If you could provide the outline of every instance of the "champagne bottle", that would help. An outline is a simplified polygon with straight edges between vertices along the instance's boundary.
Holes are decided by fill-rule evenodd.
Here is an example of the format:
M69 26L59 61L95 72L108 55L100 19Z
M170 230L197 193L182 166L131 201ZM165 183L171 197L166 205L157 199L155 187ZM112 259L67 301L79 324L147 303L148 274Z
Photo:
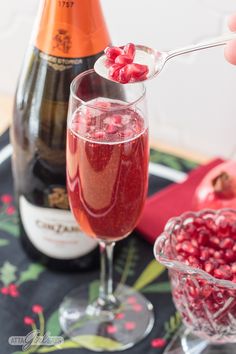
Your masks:
M56 270L76 270L92 267L96 259L97 245L96 241L84 235L79 228L70 212L66 188L65 157L66 123L70 84L73 78L78 74L92 67L110 41L99 0L75 0L71 1L51 0L44 0L41 5L30 47L27 52L16 90L11 137L13 148L12 164L18 205L22 243L26 251L31 257Z

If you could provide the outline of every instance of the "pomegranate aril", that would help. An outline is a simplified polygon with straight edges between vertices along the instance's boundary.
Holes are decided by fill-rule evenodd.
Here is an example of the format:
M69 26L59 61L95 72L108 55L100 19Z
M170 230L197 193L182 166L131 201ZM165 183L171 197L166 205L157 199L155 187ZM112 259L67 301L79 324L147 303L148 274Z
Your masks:
M229 225L227 220L225 218L220 220L219 221L218 227L220 231L221 230L222 232L222 230L226 230L227 229Z
M216 225L214 220L211 218L206 218L205 221L205 226L211 231L216 232L217 230L217 225Z
M232 272L230 266L226 265L221 265L219 268L214 270L214 275L216 278L230 280L228 279L232 278Z
M227 237L220 241L220 248L227 249L231 249L233 247L234 243L234 242L231 238Z
M198 234L198 241L199 245L201 245L203 246L207 245L208 242L211 234L210 233L208 230L203 230L201 229Z
M133 62L135 55L135 45L133 43L129 43L126 45L125 46L123 50L126 55L131 58L132 62Z
M228 265L223 266L225 267L220 267L226 271L231 271L231 267Z
M130 64L132 72L131 77L132 75L132 79L141 79L142 77L143 81L145 79L147 75L149 70L147 65L138 64L136 63L132 63L134 64Z
M120 71L120 75L119 78L125 82L126 83L131 82L133 77L133 66L136 64L129 64L125 65Z
M182 242L189 239L188 233L187 235L182 229L176 236L176 238L178 242Z
M120 124L118 125L122 124L122 117L123 116L119 115L115 114L117 115L113 115L112 119L114 124Z
M116 134L118 132L118 128L114 125L111 124L107 126L106 129L106 133L111 134Z
M191 297L195 298L195 299L199 297L199 292L198 288L197 288L194 286L189 286L188 288L188 292Z
M120 55L116 57L115 62L115 63L124 65L132 63L132 59L127 55Z
M231 234L235 235L236 237L236 222L233 222L231 226Z
M215 268L214 264L213 263L209 261L210 262L206 262L204 265L204 268L207 273L212 274Z
M124 66L120 69L119 74L117 80L119 82L124 84L129 82L131 78L131 74L129 66L130 65L132 64L128 64Z
M219 259L217 260L219 265L225 265L226 264L225 260L221 258L222 259Z
M192 245L190 241L184 241L182 244L182 250L187 253L192 255L197 256L199 255L199 250L197 248Z
M214 255L215 251L216 250L212 248L208 248L209 252L209 253L211 256Z
M105 132L101 131L96 131L90 136L93 138L100 139L104 139L105 137Z
M124 66L120 64L113 64L109 69L109 77L114 80L117 81L119 76L119 73L121 69Z
M218 232L221 237L227 237L229 235L231 227L227 220L220 220L218 227L219 231Z
M215 258L218 262L221 258L222 260L222 258L224 255L225 254L221 251L215 251L214 254L214 260Z
M206 299L206 304L208 308L208 310L212 312L213 313L214 313L219 309L219 305L211 300L212 299L208 299L207 301Z
M201 219L203 218L198 217L193 220L193 224L198 228L199 227L205 226L205 220Z
M190 241L185 241L181 244L181 248L184 252L188 252L189 248L191 245Z
M201 293L204 298L208 298L212 293L212 286L208 284L207 284L204 286L203 287L201 291Z
M194 224L191 223L187 223L183 228L184 232L191 234L191 235L195 233L196 231L196 226L195 228Z
M219 267L219 260L214 258L215 257L210 257L209 260L213 265L215 269Z
M236 274L236 263L232 263L234 264L231 264L231 269L232 273Z
M108 68L115 63L114 62L113 60L106 59L104 62L105 67Z
M193 246L189 248L188 253L190 253L190 254L195 256L199 256L199 249L195 247L194 248Z
M212 246L216 247L217 249L219 247L220 241L218 237L216 236L211 236L209 240Z
M203 248L200 252L200 260L203 261L207 261L209 259L210 255L209 251L206 247L204 250Z
M123 52L121 48L117 47L113 46L115 47L107 47L104 51L104 52L106 56L109 60L113 61L115 60L117 56L121 55L122 53Z
M176 251L178 252L182 251L182 247L181 243L177 243L176 246Z
M228 264L229 261L230 263L236 261L236 253L231 249L227 249L224 253L224 258Z
M199 246L198 241L196 239L192 239L191 242L192 246L196 247L197 249Z

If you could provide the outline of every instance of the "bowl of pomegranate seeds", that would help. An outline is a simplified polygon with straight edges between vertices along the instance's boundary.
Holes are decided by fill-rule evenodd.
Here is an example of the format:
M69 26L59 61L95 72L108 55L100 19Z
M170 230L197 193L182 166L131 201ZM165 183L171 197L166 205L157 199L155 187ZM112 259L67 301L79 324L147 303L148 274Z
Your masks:
M228 343L236 343L236 210L230 209L222 209L220 210L203 210L199 212L187 212L178 217L170 219L165 228L163 233L157 239L154 246L154 253L157 260L168 268L172 289L172 296L177 309L181 315L184 324L187 328L188 332L207 342L215 344Z

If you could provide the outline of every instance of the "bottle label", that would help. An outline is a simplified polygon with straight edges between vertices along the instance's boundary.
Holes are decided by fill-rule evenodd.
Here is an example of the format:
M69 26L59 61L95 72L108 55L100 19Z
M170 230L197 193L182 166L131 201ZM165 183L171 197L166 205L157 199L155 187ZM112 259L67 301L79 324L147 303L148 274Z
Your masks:
M36 28L37 32L34 37L34 45L41 51L52 56L64 58L81 58L90 56L102 52L106 46L110 43L110 40L101 8L99 0L77 0L71 1L49 0L44 0L44 5L38 19Z
M53 70L58 71L62 71L73 68L73 66L81 65L82 67L83 63L83 59L79 58L75 59L64 58L60 58L50 55L47 54L40 51L39 56L41 59L46 61L48 66L52 68Z
M24 196L20 196L19 201L20 212L23 226L32 244L40 251L46 255L58 259L72 259L83 256L95 249L97 245L97 241L82 233L74 219L73 214L69 211L47 208L38 207L28 202Z

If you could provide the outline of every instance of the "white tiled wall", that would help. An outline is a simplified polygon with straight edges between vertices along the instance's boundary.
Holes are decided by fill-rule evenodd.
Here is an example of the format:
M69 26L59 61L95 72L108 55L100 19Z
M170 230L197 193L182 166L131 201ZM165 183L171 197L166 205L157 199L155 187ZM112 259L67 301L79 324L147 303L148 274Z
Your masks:
M148 92L151 135L160 141L186 149L209 155L223 155L227 157L233 153L236 159L236 68L225 62L223 55L223 48L216 48L207 51L174 59L167 64L164 71L154 80L147 83ZM117 44L123 44L130 41L138 43L144 43L162 50L166 50L175 48L199 41L207 37L219 35L227 30L226 21L229 14L236 11L236 5L234 0L150 0L143 1L131 0L101 0L113 42ZM13 93L23 57L30 35L39 0L0 0L0 93Z

